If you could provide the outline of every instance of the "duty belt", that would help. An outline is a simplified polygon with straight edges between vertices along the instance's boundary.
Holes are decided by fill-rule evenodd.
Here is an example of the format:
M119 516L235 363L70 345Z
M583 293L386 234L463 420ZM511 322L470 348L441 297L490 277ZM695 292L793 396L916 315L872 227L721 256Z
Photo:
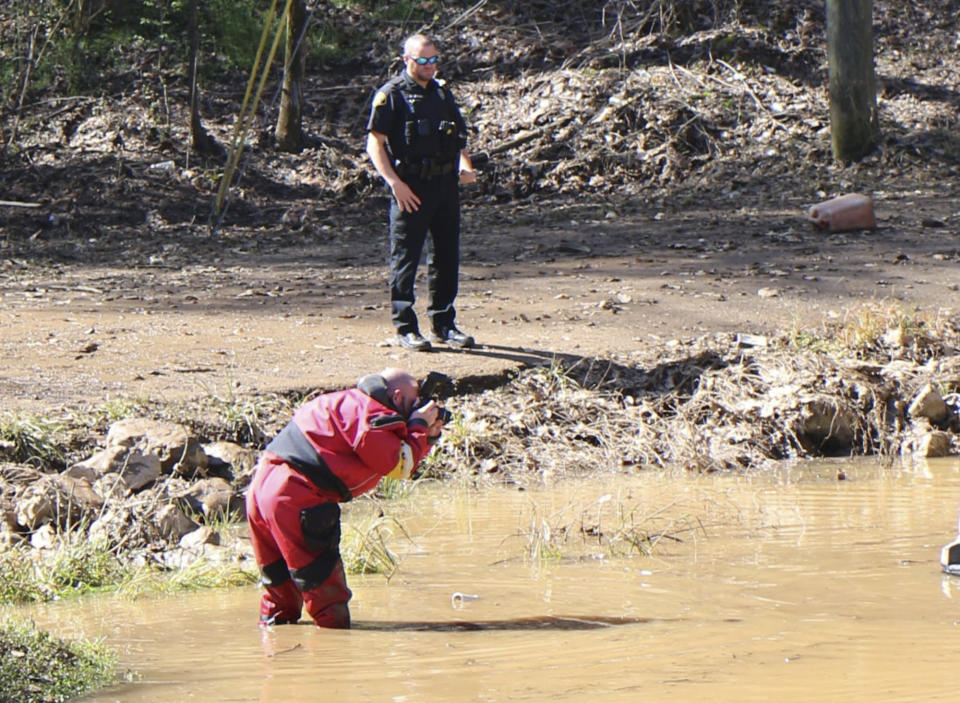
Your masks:
M339 494L342 502L348 502L353 498L350 490L317 453L304 434L291 420L267 446L266 450L276 455L322 490L332 491Z
M455 162L449 162L437 163L432 160L425 160L420 164L399 162L396 169L399 175L404 178L406 177L415 176L423 180L429 180L436 177L452 173L455 168Z

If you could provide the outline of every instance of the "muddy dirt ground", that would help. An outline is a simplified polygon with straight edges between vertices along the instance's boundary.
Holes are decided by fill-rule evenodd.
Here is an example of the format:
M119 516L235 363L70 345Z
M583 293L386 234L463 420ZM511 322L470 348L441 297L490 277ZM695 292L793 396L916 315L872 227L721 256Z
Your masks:
M224 241L223 247L157 246L155 259L130 268L80 261L42 268L9 259L3 262L0 391L5 408L49 412L65 406L93 404L124 397L157 401L339 387L386 365L400 365L420 374L434 368L460 378L495 376L525 365L548 363L556 355L600 356L641 363L664 344L718 332L769 333L792 329L819 330L825 320L845 318L867 301L931 312L956 307L960 237L960 203L948 194L890 194L877 200L879 227L874 231L828 235L806 224L799 203L660 212L652 204L583 206L565 199L522 207L473 207L466 210L459 320L480 342L475 350L414 353L393 346L385 284L384 239L379 213L338 234L296 236L293 241ZM923 221L953 222L951 226L925 227Z

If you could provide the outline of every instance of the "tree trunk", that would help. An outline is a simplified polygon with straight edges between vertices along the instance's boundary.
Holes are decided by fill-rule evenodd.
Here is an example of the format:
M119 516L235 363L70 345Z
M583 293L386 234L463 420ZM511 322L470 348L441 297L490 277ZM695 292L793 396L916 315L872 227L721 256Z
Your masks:
M105 5L105 0L77 0L75 8L75 33L84 36L89 32L91 23L96 16L103 12Z
M222 153L218 144L206 131L202 123L199 108L199 92L197 76L199 59L200 37L198 21L198 5L200 0L190 0L188 8L189 69L190 103L190 126L193 148L199 153L209 155L218 155Z
M285 58L282 90L278 120L275 133L277 147L281 150L296 153L303 148L302 122L302 86L306 62L306 43L304 39L307 17L305 0L292 0L286 22Z
M66 12L70 12L71 32L71 55L68 73L68 85L73 92L81 92L87 84L88 76L88 69L85 57L84 43L90 30L91 22L103 9L103 0L77 0L69 5Z
M827 24L830 106L833 158L843 162L858 161L874 147L879 134L877 114L875 74L873 57L872 0L827 0Z

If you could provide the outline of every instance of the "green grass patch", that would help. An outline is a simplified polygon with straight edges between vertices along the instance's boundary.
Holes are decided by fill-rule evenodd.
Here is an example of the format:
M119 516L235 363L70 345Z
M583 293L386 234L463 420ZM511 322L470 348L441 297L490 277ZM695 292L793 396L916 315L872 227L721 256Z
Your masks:
M197 562L179 569L166 568L159 565L133 565L118 558L108 544L89 541L77 534L68 538L57 550L40 551L24 546L0 552L0 603L11 604L48 601L90 593L112 593L129 598L211 588L248 585L257 582L258 572L252 562Z
M64 442L64 433L68 427L61 421L23 413L9 412L0 415L0 458L8 461L29 464L39 467L54 465L61 466L66 458L62 448Z
M65 641L23 623L11 623L0 628L0 699L20 703L47 703L64 701L110 684L115 680L115 657L102 643L86 641Z
M143 416L147 411L150 401L146 399L135 399L118 397L107 400L90 411L90 418L87 424L98 427L102 424L111 424L118 421L130 418Z
M228 563L198 562L182 568L170 570L151 568L144 568L131 573L130 577L117 587L116 591L119 596L131 599L160 595L169 595L186 591L194 591L218 588L230 588L251 585L259 580L259 571L252 561L246 568L242 563Z
M204 385L207 396L203 402L203 415L213 415L211 427L199 429L200 433L211 433L237 443L257 446L274 433L266 428L279 417L288 417L303 399L298 397L287 399L271 395L245 397L237 392L237 384L231 380L223 391ZM168 414L168 420L175 422L183 422L182 417L190 417L197 414L197 406L190 408L172 408L173 412Z

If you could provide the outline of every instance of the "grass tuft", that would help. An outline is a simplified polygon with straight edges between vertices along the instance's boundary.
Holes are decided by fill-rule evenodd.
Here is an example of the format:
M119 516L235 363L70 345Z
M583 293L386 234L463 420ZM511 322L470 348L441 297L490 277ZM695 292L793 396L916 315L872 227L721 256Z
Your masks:
M134 598L146 595L167 594L188 590L248 585L256 582L259 575L255 568L245 568L245 562L215 562L199 561L179 569L171 569L155 565L138 566L119 560L109 544L101 542L89 542L77 533L70 533L56 550L42 552L23 545L0 552L0 604L16 604L30 602L42 602L94 592L112 592L124 597Z
M260 445L266 437L265 428L268 418L275 414L276 410L269 398L242 398L236 392L236 387L232 383L225 394L221 395L208 389L209 399L218 417L220 426L225 426L228 434L234 441L243 444Z
M401 523L394 518L383 515L376 515L357 526L347 525L341 541L340 550L345 569L348 573L361 574L383 574L389 579L399 569L399 560L395 553L391 551L387 545L387 540L394 536L394 531L398 530L409 540L409 535Z
M77 533L62 538L59 548L49 551L41 551L25 546L18 546L0 553L0 603L42 602L111 588L129 578L132 570L123 564L105 543L88 541Z
M785 337L785 346L812 352L866 358L881 357L905 357L923 360L928 354L932 340L944 335L947 321L934 314L905 309L900 303L869 302L850 309L841 317L825 321L819 328L811 329L796 325Z
M541 561L558 559L563 556L562 544L566 542L568 531L567 527L556 523L552 524L548 519L540 516L537 508L534 504L527 528L519 532L526 539L525 554L526 558L532 561Z
M107 685L115 680L115 656L100 642L62 640L24 623L10 623L0 628L0 694L1 700L21 703L48 703L54 701L64 701Z
M65 459L62 436L66 428L63 422L49 418L44 418L23 413L8 412L0 416L0 457L9 461L33 465L39 468L51 465L62 465Z
M548 515L542 515L538 504L531 504L529 516L522 516L523 524L515 536L523 539L523 560L538 562L584 556L584 548L594 557L597 546L602 549L601 555L617 558L646 557L652 556L662 542L682 543L681 534L704 531L699 521L672 515L676 506L668 505L644 513L639 506L629 506L608 495L583 505L567 505Z
M162 570L154 568L143 568L131 573L131 577L118 586L117 591L118 595L132 599L158 595L169 595L185 591L196 591L204 589L238 587L257 583L260 574L256 567L246 568L240 563L227 563L197 562L182 568L171 570Z

